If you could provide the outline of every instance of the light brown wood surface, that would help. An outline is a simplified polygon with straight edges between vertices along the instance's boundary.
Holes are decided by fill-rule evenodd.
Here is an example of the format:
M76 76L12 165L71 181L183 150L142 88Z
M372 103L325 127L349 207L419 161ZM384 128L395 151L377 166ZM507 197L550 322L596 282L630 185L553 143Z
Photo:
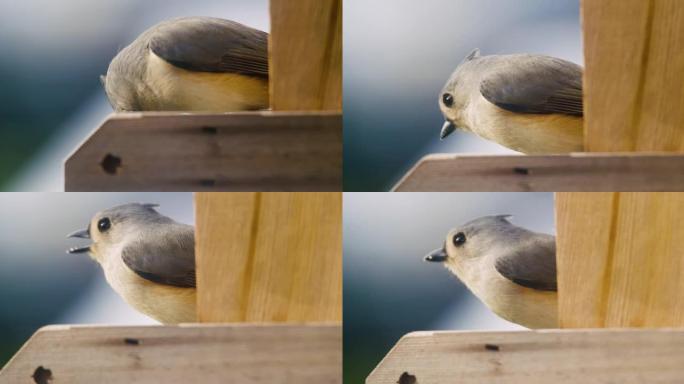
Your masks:
M684 154L637 154L623 153L617 154L578 153L567 155L525 156L475 156L439 154L426 156L397 183L393 190L398 191L605 191L684 191Z
M270 88L271 106L273 110L342 110L342 0L270 0L271 28L269 45L270 63Z
M416 332L404 336L369 376L365 383L372 384L447 384L453 383L526 384L570 383L597 384L615 383L626 384L663 383L681 383L684 376L684 330L560 330L513 332Z
M289 322L342 321L342 193L197 193L195 197L196 213L196 246L198 297L198 317L201 322Z
M65 191L205 191L209 190L268 191L338 191L342 189L342 120L340 114L321 112L310 113L254 112L215 114L149 113L112 114L65 162ZM111 162L108 170L106 158L117 158L121 163Z
M586 328L592 327L684 327L684 229L684 193L558 193L556 197L557 223L557 248L560 327Z
M585 147L587 151L684 151L684 37L684 2L680 0L581 0L585 58L584 98L585 118Z
M6 384L151 383L236 383L245 384L268 383L342 383L342 342L340 326L232 325L195 325L134 327L52 326L39 330L0 372L0 384Z

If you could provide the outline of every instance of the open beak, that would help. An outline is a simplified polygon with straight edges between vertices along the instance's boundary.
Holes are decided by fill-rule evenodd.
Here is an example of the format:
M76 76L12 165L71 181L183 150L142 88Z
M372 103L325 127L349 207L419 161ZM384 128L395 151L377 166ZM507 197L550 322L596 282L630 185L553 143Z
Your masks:
M83 229L85 230L80 230L73 232L68 235L67 234L67 238L79 238L90 239L89 229ZM87 246L83 247L73 247L69 249L66 251L68 254L85 253L90 251L90 246Z
M447 120L444 124L441 130L440 135L440 140L444 139L456 130L456 126L451 122Z
M432 251L427 255L424 258L425 261L434 262L442 262L446 261L448 256L444 247L442 247Z

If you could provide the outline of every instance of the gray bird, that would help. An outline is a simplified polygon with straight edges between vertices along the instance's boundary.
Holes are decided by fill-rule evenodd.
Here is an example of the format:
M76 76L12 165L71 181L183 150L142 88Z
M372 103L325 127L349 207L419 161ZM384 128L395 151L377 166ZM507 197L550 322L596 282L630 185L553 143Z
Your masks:
M135 309L163 323L168 324L196 321L196 288L194 246L194 231L192 226L179 223L159 213L154 209L157 205L132 203L118 206L99 212L94 216L86 228L69 234L68 238L83 238L92 240L92 245L70 248L67 253L87 253L102 266L107 283Z
M524 54L480 56L480 52L476 49L463 60L453 73L444 87L439 98L439 106L446 120L439 134L442 140L459 127L519 152L528 154L565 153L583 150L583 123L582 68L576 64L560 59L547 56Z
M536 233L512 224L507 220L507 215L480 217L450 231L443 246L424 256L426 261L444 263L445 267L454 274L486 305L495 313L505 319L529 328L558 328L557 305L557 291L555 245L555 237L547 234Z
M181 110L186 111L228 111L268 109L269 100L268 89L268 34L233 21L206 17L187 17L162 22L147 30L128 46L119 52L110 64L106 76L100 77L111 105L117 111Z

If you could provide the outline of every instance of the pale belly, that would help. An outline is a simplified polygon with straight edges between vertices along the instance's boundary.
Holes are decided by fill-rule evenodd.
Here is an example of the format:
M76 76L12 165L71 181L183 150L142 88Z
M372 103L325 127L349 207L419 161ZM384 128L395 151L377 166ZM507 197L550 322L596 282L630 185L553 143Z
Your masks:
M484 138L498 143L511 149L527 154L565 153L583 151L583 118L559 114L525 114L515 113L499 108L480 96L477 102L470 105L466 114L467 123L469 130Z
M127 303L140 312L164 324L196 322L196 288L182 288L154 283L140 277L128 268L123 262L119 261L114 265L103 266L106 279L110 285Z
M150 51L145 81L146 86L152 97L144 98L140 101L143 110L171 110L219 112L234 111L267 109L269 105L268 80L235 74L199 72L185 70L171 65Z

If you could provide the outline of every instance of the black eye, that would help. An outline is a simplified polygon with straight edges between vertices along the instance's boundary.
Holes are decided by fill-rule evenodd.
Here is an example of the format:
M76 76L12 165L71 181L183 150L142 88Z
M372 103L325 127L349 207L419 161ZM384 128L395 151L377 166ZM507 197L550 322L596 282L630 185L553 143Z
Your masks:
M465 243L466 242L466 238L464 233L462 232L458 232L453 238L453 242L455 246L459 246Z
M103 218L98 221L98 229L100 232L104 232L108 230L111 226L111 223L109 219L107 218Z
M442 95L442 101L445 106L450 107L453 105L454 100L452 95L448 93L446 93Z

